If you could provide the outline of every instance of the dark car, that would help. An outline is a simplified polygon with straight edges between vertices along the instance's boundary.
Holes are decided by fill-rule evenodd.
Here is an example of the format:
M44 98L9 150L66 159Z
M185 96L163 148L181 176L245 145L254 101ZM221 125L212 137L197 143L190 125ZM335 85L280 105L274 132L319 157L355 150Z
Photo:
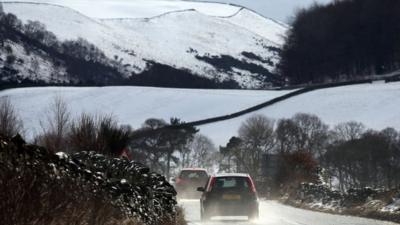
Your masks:
M201 220L206 221L210 219L214 216L247 216L249 220L257 219L259 215L258 200L256 189L253 181L248 174L220 174L222 175L211 176L204 187L199 187L197 190L203 193L200 200L201 208Z
M175 178L175 188L178 194L178 198L200 198L200 195L198 191L197 193L197 187L205 185L209 177L209 176L206 169L196 168L184 168L186 169L182 169L177 178Z

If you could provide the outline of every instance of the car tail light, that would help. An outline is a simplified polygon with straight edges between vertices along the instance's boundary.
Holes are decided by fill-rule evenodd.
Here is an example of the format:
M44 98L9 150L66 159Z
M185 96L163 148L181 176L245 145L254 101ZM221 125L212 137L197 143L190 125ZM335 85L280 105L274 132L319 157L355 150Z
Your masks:
M250 178L252 177L248 177L248 181L250 185L251 189L252 192L255 193L256 193L256 188L254 183L252 179Z
M208 192L209 192L213 189L212 188L214 185L216 181L216 178L214 177L209 178L211 179L206 190Z

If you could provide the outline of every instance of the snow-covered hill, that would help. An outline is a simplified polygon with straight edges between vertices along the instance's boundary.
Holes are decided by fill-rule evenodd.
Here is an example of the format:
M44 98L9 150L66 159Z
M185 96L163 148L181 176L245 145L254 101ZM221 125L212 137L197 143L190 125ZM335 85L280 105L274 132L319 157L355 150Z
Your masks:
M83 111L93 113L112 113L122 123L131 125L135 128L139 128L146 118L161 118L167 120L172 117L177 117L185 121L192 121L232 113L288 93L288 91L246 91L224 90L200 90L133 87L76 88L34 88L14 89L0 92L0 97L9 96L21 115L25 123L28 135L32 135L32 131L40 132L39 119L44 118L46 109L55 96L62 96L68 104L75 116ZM256 114L261 114L275 119L288 118L299 112L316 114L325 122L332 126L338 123L354 120L364 123L368 128L381 129L390 126L400 130L400 98L400 82L393 83L380 83L355 85L319 90L300 95L247 115L226 121L200 126L200 132L208 136L218 145L225 145L231 136L236 135L241 123L250 116Z
M36 0L41 3L13 2L3 2L4 12L13 13L25 23L30 20L41 22L62 41L83 38L100 48L110 59L116 59L122 63L126 70L125 77L135 76L149 69L150 65L154 62L192 73L198 76L218 82L236 81L242 88L261 88L277 82L277 77L272 74L278 61L277 50L283 42L282 37L287 27L270 19L265 18L245 8L225 4L159 0L140 0L136 1L118 0L103 0L95 2L88 0L73 0L69 1L53 0L44 1Z
M85 15L94 18L149 18L173 11L178 11L190 9L195 9L204 14L212 16L228 16L234 14L237 10L238 6L232 6L227 4L198 2L174 0L66 0L36 0L32 1L20 0L5 0L2 2L29 2L46 3L65 6L78 11Z

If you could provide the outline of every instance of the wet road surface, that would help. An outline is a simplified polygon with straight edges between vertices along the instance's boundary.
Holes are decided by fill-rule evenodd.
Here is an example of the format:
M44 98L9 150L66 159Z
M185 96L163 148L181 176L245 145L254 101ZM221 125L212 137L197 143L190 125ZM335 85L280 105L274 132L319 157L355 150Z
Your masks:
M355 217L335 215L305 210L283 205L274 201L260 201L260 218L256 221L247 221L247 217L215 217L210 221L203 224L200 220L200 205L198 200L182 200L178 203L185 209L186 219L189 221L189 225L231 225L229 224L238 225L252 225L250 224L259 225L397 225L399 224Z

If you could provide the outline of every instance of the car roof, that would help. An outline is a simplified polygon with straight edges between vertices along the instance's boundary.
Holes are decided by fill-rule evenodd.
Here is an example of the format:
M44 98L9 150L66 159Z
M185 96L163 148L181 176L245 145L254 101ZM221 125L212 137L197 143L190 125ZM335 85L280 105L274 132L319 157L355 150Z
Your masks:
M216 177L249 177L249 174L243 173L223 173L214 175Z

